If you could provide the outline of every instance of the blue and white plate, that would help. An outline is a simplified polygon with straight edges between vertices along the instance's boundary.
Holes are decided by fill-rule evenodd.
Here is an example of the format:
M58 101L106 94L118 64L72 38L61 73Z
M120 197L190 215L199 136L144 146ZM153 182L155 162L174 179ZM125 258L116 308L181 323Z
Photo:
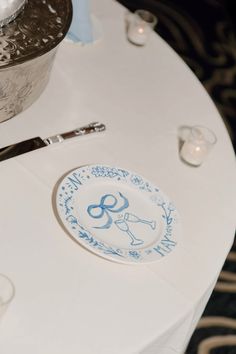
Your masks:
M179 216L174 206L167 197L158 188L141 176L121 168L101 165L89 165L74 170L64 177L57 190L56 201L58 213L64 225L75 240L91 251L105 258L122 263L140 263L156 261L168 255L177 246L181 230Z

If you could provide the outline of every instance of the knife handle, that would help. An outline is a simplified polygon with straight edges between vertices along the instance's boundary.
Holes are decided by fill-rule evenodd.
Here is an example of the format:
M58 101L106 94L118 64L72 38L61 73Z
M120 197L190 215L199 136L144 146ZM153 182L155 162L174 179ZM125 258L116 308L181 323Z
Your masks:
M55 143L59 143L67 139L69 139L78 136L86 135L91 133L100 132L104 131L106 128L104 124L98 122L94 122L89 124L71 131L53 136L44 139L44 143L47 145L53 144Z

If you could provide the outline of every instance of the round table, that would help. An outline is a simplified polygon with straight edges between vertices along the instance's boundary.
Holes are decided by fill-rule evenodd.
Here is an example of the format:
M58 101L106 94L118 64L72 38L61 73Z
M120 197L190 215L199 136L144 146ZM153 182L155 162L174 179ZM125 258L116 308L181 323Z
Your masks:
M0 347L3 354L23 353L78 354L116 354L147 353L170 354L183 352L208 300L233 241L235 225L236 194L235 185L236 170L233 149L225 127L214 105L198 80L171 48L154 32L145 47L136 47L127 41L125 33L125 9L112 0L100 0L91 4L92 12L101 23L103 34L100 40L90 45L81 46L64 41L59 49L48 86L39 99L28 109L7 122L1 123L0 135L1 147L36 136L46 137L96 121L106 123L106 132L68 140L0 163L0 188L2 205L0 219L0 272L8 275L15 284L16 294L0 324ZM106 164L134 171L150 180L168 195L175 204L181 217L182 235L175 250L159 261L137 265L125 265L109 261L91 253L72 240L55 217L54 193L58 182L63 175L74 168L92 163ZM179 159L179 128L196 124L207 126L215 132L218 140L205 163L199 168L190 167Z

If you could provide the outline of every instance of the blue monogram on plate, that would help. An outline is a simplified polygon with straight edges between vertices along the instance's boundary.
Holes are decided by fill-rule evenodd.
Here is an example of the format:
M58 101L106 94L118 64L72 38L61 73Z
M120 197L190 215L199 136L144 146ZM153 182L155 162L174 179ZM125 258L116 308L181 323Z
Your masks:
M79 242L92 251L107 258L127 263L140 263L152 261L166 257L178 244L178 238L181 232L180 222L178 212L166 195L161 192L157 187L140 175L120 168L102 165L88 165L73 170L65 177L59 186L57 194L57 209L60 217L69 233ZM95 197L93 187L98 188ZM85 226L89 224L89 229Z

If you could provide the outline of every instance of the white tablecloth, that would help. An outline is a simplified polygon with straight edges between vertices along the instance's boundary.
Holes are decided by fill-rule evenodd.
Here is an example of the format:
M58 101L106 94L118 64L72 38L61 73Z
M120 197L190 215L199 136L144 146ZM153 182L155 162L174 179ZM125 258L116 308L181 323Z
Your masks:
M153 33L146 47L140 48L131 45L125 38L125 9L111 0L101 0L92 2L92 11L102 25L103 35L100 42L85 46L74 45L64 41L58 52L49 85L38 101L28 109L14 118L1 124L0 135L1 146L37 136L45 137L81 126L92 121L100 121L108 125L105 133L68 140L0 163L0 188L1 202L0 225L0 272L8 275L16 286L16 295L0 324L0 352L6 354L22 353L27 354L119 354L144 353L161 354L182 353L205 306L232 243L234 234L236 201L234 153L226 130L217 110L201 85L184 63L159 36ZM178 247L169 255L156 263L134 266L117 264L101 258L84 249L67 235L56 218L53 209L53 195L57 181L68 171L79 166L92 163L101 163L123 167L141 174L161 188L174 202L181 216L183 231ZM178 153L178 130L180 126L202 124L212 129L219 140L205 163L199 168L191 168L180 161Z

